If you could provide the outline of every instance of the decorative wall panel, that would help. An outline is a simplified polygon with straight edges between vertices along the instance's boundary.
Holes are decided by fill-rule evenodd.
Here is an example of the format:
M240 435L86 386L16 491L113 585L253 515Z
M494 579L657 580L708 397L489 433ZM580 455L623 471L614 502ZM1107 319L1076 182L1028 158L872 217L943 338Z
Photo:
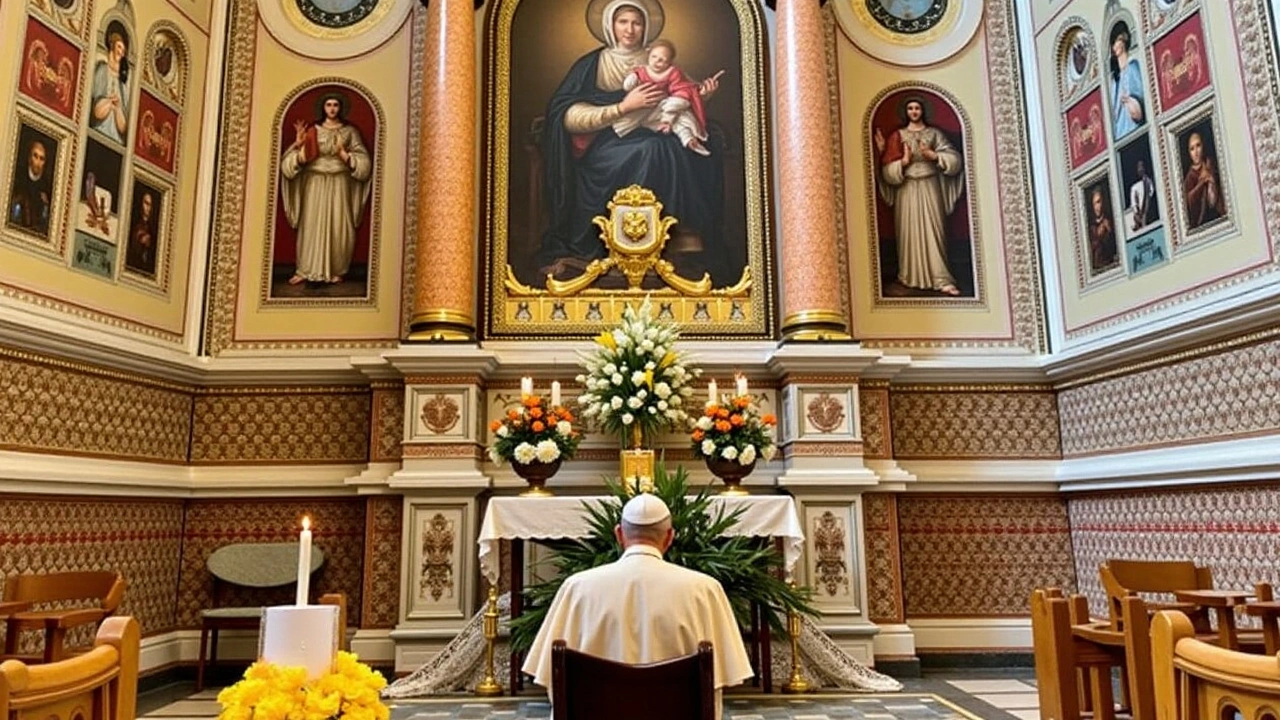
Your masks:
M240 392L217 390L201 392L195 398L191 459L192 463L356 463L368 461L369 454L371 395L366 387L298 389L253 389Z
M399 495L383 495L368 497L366 509L366 528L364 552L364 579L363 610L361 617L361 628L394 628L399 618L403 500Z
M859 394L860 427L865 458L888 458L892 456L891 434L890 427L889 392L887 387L860 385Z
M120 613L137 617L144 635L154 635L178 628L173 595L177 584L182 543L183 509L182 501L117 500L101 498L58 497L26 495L0 495L0 577L18 574L72 571L109 570L121 572L128 584ZM25 650L34 650L40 644L26 645Z
M1280 333L1273 332L1253 344L1234 343L1218 352L1199 352L1185 360L1157 364L1125 374L1062 390L1059 395L1064 456L1075 456L1114 452L1280 432L1280 378L1275 369L1280 366Z
M1099 566L1110 558L1153 560L1191 560L1211 568L1216 588L1251 590L1258 581L1280 586L1280 484L1271 483L1178 490L1151 490L1070 498L1068 506L1080 591L1088 596L1092 614L1106 615L1105 598L1099 578Z
M129 380L122 374L51 360L42 360L20 352L0 348L0 448L23 451L98 456L144 461L182 463L187 460L187 445L191 430L191 391L175 385Z
M404 439L404 413L405 393L403 385L396 384L386 387L377 385L373 386L370 437L370 461L375 462L398 461L401 457L401 445Z
M899 547L898 512L896 495L888 493L867 493L862 496L864 521L868 604L867 612L870 620L876 623L900 623L904 621L902 567Z
M178 628L199 628L200 610L213 606L213 578L206 566L209 555L223 545L246 543L296 542L304 513L312 519L313 543L325 553L324 565L312 577L312 601L324 593L341 592L346 594L348 606L348 624L361 626L363 606L363 562L365 553L362 541L366 537L365 502L364 498L322 499L256 499L239 500L191 500L188 505L177 593L176 614ZM291 584L285 587L268 589L228 588L224 605L260 605L293 604L296 588Z
M1023 616L1029 614L1028 599L1033 588L1051 586L1073 591L1076 586L1076 572L1065 500L1055 496L1028 496L1018 497L987 495L943 496L906 494L898 498L906 618L961 616Z
M939 386L893 386L890 395L893 453L896 458L1057 458L1061 456L1056 397L1049 388L1038 386L1007 386L974 388Z

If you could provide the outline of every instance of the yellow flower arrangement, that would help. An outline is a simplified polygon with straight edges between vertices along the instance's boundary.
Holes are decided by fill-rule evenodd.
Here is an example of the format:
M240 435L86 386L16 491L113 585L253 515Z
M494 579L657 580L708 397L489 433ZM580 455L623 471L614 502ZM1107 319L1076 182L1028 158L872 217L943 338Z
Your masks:
M217 701L223 706L218 720L389 720L390 710L380 699L380 691L387 685L384 677L359 661L355 654L339 651L330 672L309 682L306 669L301 667L284 667L259 660L249 667L242 680L220 692Z

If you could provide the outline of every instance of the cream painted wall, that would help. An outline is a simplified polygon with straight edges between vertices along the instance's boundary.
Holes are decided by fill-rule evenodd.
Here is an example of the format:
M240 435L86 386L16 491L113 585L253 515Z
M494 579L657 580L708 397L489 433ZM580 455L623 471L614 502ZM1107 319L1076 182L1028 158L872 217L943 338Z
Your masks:
M194 191L198 169L208 40L209 0L136 3L131 8L135 19L129 53L135 65L128 83L130 90L129 146L114 149L123 156L115 258L106 278L73 268L74 230L86 150L86 127L90 88L103 17L117 8L113 0L78 0L67 15L43 0L7 2L0 6L0 26L25 29L30 15L79 50L81 71L74 84L77 95L73 120L64 117L18 90L24 53L16 42L26 30L13 31L14 50L0 55L0 102L8 109L0 127L0 146L4 151L0 182L9 211L14 163L25 161L26 148L18 148L18 117L24 118L60 141L55 180L49 244L42 244L6 223L0 230L0 294L16 306L95 325L111 326L133 336L180 346L184 339L183 321L187 302L187 280L194 215ZM144 44L150 30L161 21L177 32L186 46L185 99L180 112L174 176L136 160L133 143L140 126L139 89L146 54ZM136 176L166 194L161 206L160 253L156 283L129 281L122 271L131 200L129 191Z

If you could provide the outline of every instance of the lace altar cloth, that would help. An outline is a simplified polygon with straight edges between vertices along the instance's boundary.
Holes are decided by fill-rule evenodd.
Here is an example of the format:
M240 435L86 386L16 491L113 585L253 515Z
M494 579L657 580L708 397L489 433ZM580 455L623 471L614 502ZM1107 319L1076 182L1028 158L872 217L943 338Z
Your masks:
M382 696L388 699L407 698L472 691L485 674L485 639L483 633L483 609L475 614L459 634L431 661L409 675L397 680L382 691ZM841 649L808 618L802 618L802 631L799 643L801 666L807 680L816 686L867 692L896 692L903 688L895 679L866 667ZM495 646L495 677L502 681L509 677L510 651L507 640L510 611L510 594L505 593L498 598L499 620L499 637ZM790 641L777 639L772 645L772 669L774 678L790 677L791 659Z

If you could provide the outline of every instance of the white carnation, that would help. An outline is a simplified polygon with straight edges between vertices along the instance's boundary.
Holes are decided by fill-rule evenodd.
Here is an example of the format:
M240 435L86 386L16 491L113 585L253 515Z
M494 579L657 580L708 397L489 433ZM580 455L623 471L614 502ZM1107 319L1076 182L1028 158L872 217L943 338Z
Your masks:
M602 368L604 374L611 375L617 372L617 368L614 363L607 363Z
M614 373L611 378L613 385L618 386L622 385L623 380L623 376L619 373Z
M488 453L491 460L496 464L500 465L503 463L503 459L496 447L490 447Z
M654 387L654 392L660 399L665 399L671 396L672 391L670 386L665 382L658 382Z
M631 425L634 421L634 416L630 413L625 413L621 416L621 420L624 425Z
M645 363L644 368L645 370L654 371L657 369L656 362L650 361Z
M721 450L721 457L727 460L732 460L737 458L738 452L736 448L732 446L727 446Z
M655 406L650 406L647 411L651 414L657 414L658 410Z
M699 429L705 431L703 432L710 430L713 425L713 422L711 418L703 415L696 421L695 426Z
M507 437L510 433L509 428L503 423L496 431L496 435L500 437Z
M664 400L659 400L657 404L657 409L664 411L668 409L668 403Z
M618 347L628 347L631 341L630 337L621 329L615 329L613 332L614 339Z
M561 454L558 444L553 439L546 439L538 443L536 447L536 456L538 460L544 463L549 463L559 458Z
M632 409L639 409L643 405L643 401L640 397L632 396L627 401L627 406Z
M654 348L654 345L652 341L648 339L643 339L639 344L639 349L643 352L652 352Z
M701 450L704 455L710 456L714 456L715 450L715 444L713 440L707 439L702 441Z
M579 374L575 377L575 381L579 384L583 384L587 382L587 376L584 374Z
M738 458L741 465L749 465L755 461L757 454L755 446L751 445L747 445L742 451Z
M648 392L644 388L640 388L635 395L642 400L646 399L648 396Z
M763 449L761 453L766 462L771 461L775 457L777 449L775 445L766 445Z
M522 464L527 464L533 461L537 455L537 451L534 446L526 442L522 442L514 449L513 454L515 460Z
M556 428L558 434L562 436L568 436L573 432L573 428L570 422L561 420L557 423Z
M642 370L637 370L631 374L630 378L633 385L638 385L642 384L645 380L645 374Z
M620 409L623 404L623 399L619 396L615 396L610 399L610 406L614 409Z

